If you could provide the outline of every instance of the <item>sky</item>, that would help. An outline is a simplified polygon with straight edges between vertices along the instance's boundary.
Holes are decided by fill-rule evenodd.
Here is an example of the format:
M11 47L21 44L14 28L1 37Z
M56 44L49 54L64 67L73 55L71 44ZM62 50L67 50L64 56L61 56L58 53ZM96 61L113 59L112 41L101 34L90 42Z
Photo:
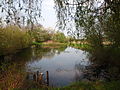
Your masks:
M57 30L58 30L58 27L56 27L57 21L57 14L56 16L57 13L54 8L55 4L54 5L54 0L42 0L42 7L41 16L42 16L39 20L39 22L42 26L43 24L43 27L47 28L51 28ZM95 3L96 7L99 7L101 4L101 2L105 1L103 0L98 0L99 2L99 3ZM72 30L75 31L76 29L75 30L75 25L73 22L72 26L70 23L70 27L72 27ZM65 33L63 34L67 34L67 31L65 30L61 32ZM70 2L68 3L72 3L73 1L74 0L69 0ZM0 17L5 15L1 14L0 13Z
M42 17L39 22L41 22L39 23L43 25L43 27L48 28L53 28L51 29L62 31L58 29L58 27L56 27L57 21L57 14L56 16L57 13L54 8L55 4L54 5L54 0L42 0L42 8L41 15ZM62 30L63 33L67 36L67 31L66 30Z
M41 17L40 23L46 28L50 27L54 29L55 29L56 24L57 20L56 13L54 7L55 3L54 5L54 0L42 0L42 10L41 15L42 13L42 19ZM102 4L99 4L105 0L98 0L99 2L100 3L96 3L96 7L98 7ZM70 0L71 2L74 0Z
M55 29L56 24L57 20L57 19L54 7L54 0L43 0L42 3L42 10L41 14L42 18L41 17L40 23L46 28L51 27L51 28Z

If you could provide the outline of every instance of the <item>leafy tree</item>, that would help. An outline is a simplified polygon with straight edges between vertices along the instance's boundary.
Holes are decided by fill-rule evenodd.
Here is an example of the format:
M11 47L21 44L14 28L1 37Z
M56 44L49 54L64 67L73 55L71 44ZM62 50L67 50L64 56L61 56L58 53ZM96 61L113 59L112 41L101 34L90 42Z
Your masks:
M1 14L0 18L2 18L2 21L5 21L7 25L10 24L20 26L18 27L29 25L29 26L32 30L34 24L38 23L38 20L37 20L41 15L41 2L43 1L39 0L0 0L0 8L2 16Z
M52 37L52 40L58 42L64 43L67 42L67 38L66 37L63 33L59 32L55 33Z
M65 27L65 25L69 23L66 23L72 20L70 19L73 19L76 25L76 30L83 30L85 34L84 36L91 46L96 47L103 47L103 41L106 37L107 41L110 41L112 45L114 45L118 47L120 46L119 42L120 40L120 36L119 38L120 33L120 29L119 28L120 24L120 20L117 19L120 19L120 0L102 0L104 1L96 0L72 0L74 1L68 0L55 0L56 6L56 10L58 11L58 15L59 23L60 25L65 24L61 27Z
M42 27L38 27L40 28L37 28L32 31L31 32L32 36L34 40L34 41L39 42L43 42L47 41L51 39L51 37L47 30L46 30Z

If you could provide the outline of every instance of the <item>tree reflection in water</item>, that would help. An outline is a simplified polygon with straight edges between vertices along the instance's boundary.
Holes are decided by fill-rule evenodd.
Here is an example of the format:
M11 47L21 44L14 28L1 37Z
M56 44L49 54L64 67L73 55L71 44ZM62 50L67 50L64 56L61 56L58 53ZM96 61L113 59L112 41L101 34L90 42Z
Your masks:
M80 73L82 69L81 68L85 69L83 71L83 79L86 79L92 81L102 80L103 81L111 81L120 80L120 64L119 59L120 61L119 55L120 57L120 51L118 49L114 49L108 48L110 49L105 50L107 49L102 49L98 51L98 50L91 53L91 55L89 55L89 59L91 63L90 65L83 68L81 65L82 64L78 64L77 63L76 68ZM80 78L79 76L78 78Z
M0 57L0 88L2 89L15 88L26 87L30 87L29 85L33 86L29 83L29 84L28 86L28 81L26 79L27 74L26 69L26 63L31 60L33 61L34 60L40 60L42 58L46 57L50 58L54 56L56 52L56 54L58 54L62 51L66 50L64 49L66 48L58 49L58 51L56 47L56 49L44 48L36 47L34 48L30 48L22 50L21 51L14 54L4 55ZM40 71L43 68L39 68Z

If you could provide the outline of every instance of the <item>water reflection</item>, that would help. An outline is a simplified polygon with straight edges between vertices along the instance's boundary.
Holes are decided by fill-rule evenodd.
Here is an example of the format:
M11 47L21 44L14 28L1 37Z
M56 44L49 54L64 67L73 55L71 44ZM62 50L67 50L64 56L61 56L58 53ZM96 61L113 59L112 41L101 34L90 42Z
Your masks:
M34 72L38 71L46 73L45 72L45 71L49 71L50 75L50 85L53 86L64 86L69 84L74 81L78 80L80 79L77 79L78 74L77 76L76 73L77 75L76 70L78 72L79 71L79 77L83 76L82 75L82 71L84 71L80 69L84 69L84 67L89 65L89 61L86 57L87 52L86 54L84 51L76 49L69 47L68 48L64 49L66 50L60 51L56 49L52 49L48 52L43 55L42 56L42 57L35 59L35 58L32 60L28 62L27 62L26 66L26 70L29 72ZM78 66L80 67L78 70Z
M27 81L26 80L27 72L34 72L39 71L44 73L47 71L49 71L50 84L52 86L64 86L69 84L72 82L80 80L88 80L92 81L101 80L109 81L114 80L119 80L120 76L120 64L119 60L120 53L117 51L113 51L115 52L111 54L112 51L108 50L103 50L99 52L98 51L91 54L81 50L76 49L71 47L56 48L44 48L35 47L31 48L25 49L23 51L10 55L4 56L0 56L0 88L4 90L8 88L30 87L33 86Z
M85 78L91 81L97 81L95 80L99 81L97 80L104 81L113 81L120 80L120 60L119 62L120 58L120 50L118 47L117 49L112 47L110 48L105 48L94 50L94 52L90 52L93 54L89 55L89 59L91 63L88 67L87 65L85 72L84 70L84 78Z
M0 70L0 88L4 89L7 88L13 88L24 87L28 87L32 86L28 84L28 81L26 81L27 73L30 72L34 72L39 71L44 73L47 71L49 71L49 75L50 83L51 86L64 86L69 84L74 81L81 80L79 79L83 77L83 72L85 68L85 66L87 66L90 64L89 61L86 56L87 56L88 53L85 53L84 51L69 47L57 48L44 48L35 47L31 48L25 49L24 50L15 54L5 56L1 57ZM17 78L17 79L14 78L18 77ZM17 85L15 84L18 83Z

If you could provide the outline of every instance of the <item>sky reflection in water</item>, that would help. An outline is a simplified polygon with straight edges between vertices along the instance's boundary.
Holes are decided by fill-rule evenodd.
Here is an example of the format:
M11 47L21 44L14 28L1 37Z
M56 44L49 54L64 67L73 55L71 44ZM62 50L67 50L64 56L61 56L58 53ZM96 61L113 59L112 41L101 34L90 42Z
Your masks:
M34 72L39 71L45 73L47 71L49 71L50 85L53 86L64 86L70 84L70 83L75 81L81 78L82 78L82 72L84 69L86 65L87 67L90 63L88 59L87 58L87 53L81 50L76 49L69 47L67 47L64 51L60 52L57 50L51 49L51 51L42 56L42 58L36 60L32 60L27 63L26 66L26 70L29 72Z

